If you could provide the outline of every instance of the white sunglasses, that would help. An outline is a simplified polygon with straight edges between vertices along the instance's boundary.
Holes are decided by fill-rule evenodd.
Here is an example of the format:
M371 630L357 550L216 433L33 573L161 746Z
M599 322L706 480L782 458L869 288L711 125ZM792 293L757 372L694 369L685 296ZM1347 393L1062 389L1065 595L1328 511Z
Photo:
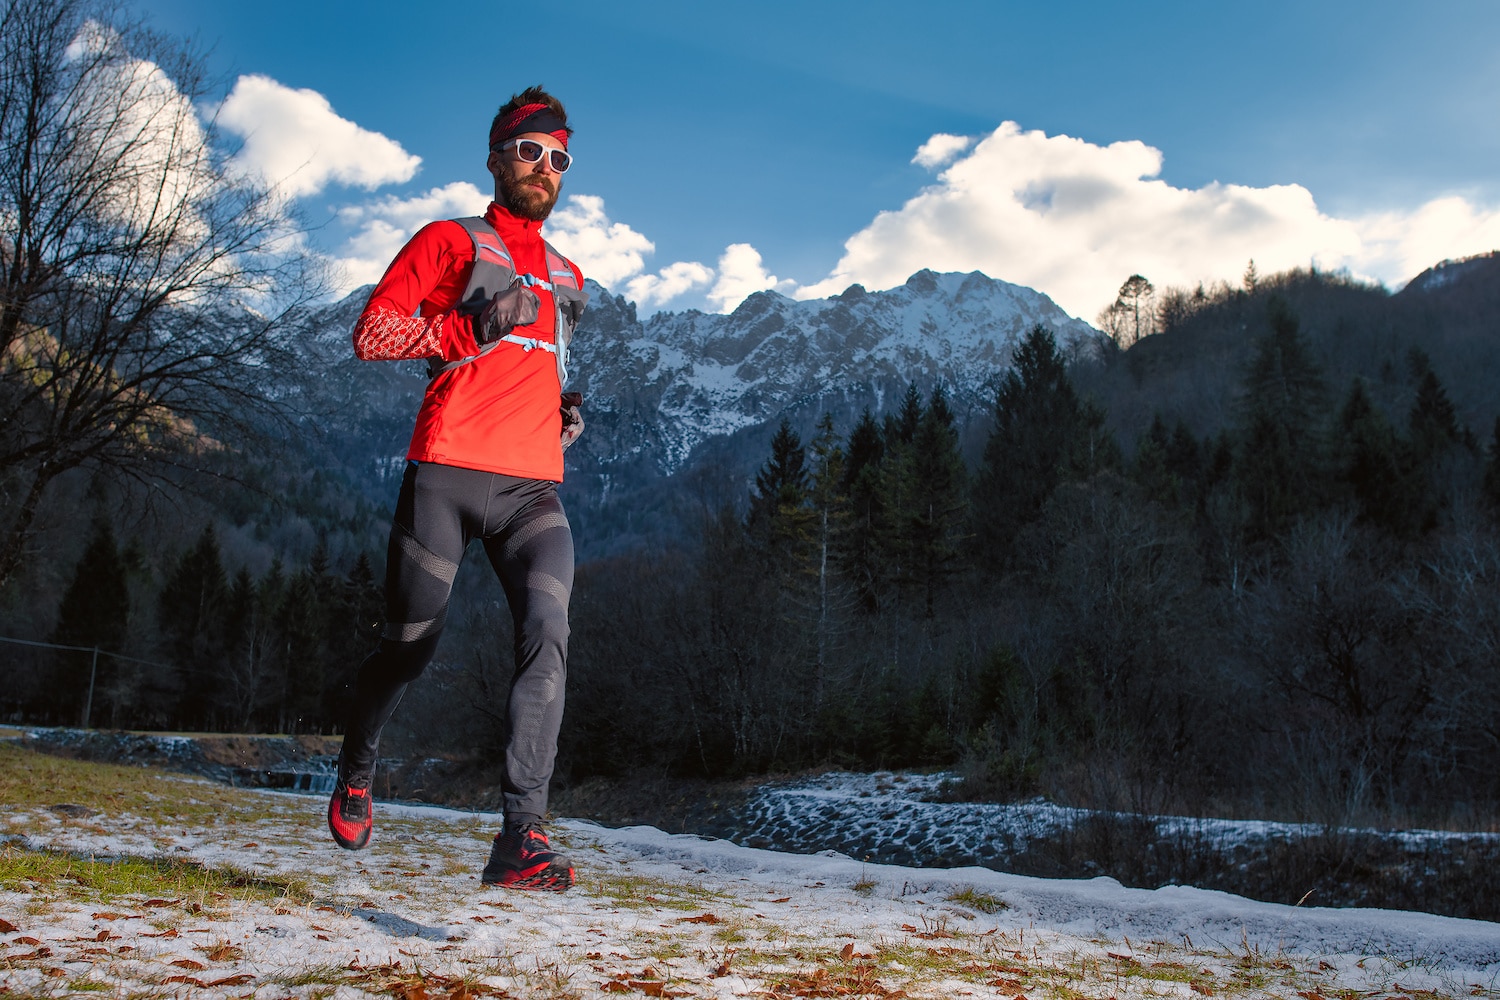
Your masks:
M548 147L535 140L519 138L507 141L498 148L502 151L515 146L518 160L528 163L536 163L542 160L544 154L548 156L549 166L559 174L566 172L571 165L573 158L566 150Z

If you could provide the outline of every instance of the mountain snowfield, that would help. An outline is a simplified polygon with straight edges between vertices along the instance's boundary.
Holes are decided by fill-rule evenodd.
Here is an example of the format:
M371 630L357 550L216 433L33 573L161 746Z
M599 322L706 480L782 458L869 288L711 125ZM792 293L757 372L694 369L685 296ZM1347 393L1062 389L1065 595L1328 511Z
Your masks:
M1131 890L1108 878L1066 881L1019 877L979 868L921 869L869 864L834 854L792 855L640 827L609 829L574 819L553 824L554 840L573 856L581 882L567 894L529 894L482 888L477 881L498 816L380 802L371 848L355 855L335 848L325 831L323 797L237 789L154 771L88 765L9 753L12 770L37 771L0 801L0 995L41 996L86 993L255 997L594 997L620 993L648 996L1093 997L1287 996L1493 995L1500 990L1500 925L1414 913L1282 906L1186 887ZM131 858L148 860L156 871L238 871L228 891L107 889L97 870ZM91 805L45 802L80 789L97 790ZM74 858L61 876L44 862Z
M1085 350L1098 332L1065 312L1042 293L974 272L939 274L924 269L896 288L871 293L856 285L829 299L797 301L770 290L753 294L730 314L659 312L642 319L633 304L588 281L591 301L572 344L568 389L583 392L586 432L567 453L563 490L580 558L589 559L680 530L669 498L693 469L713 469L734 496L742 495L779 420L787 418L807 442L824 412L834 415L837 434L847 435L866 406L877 416L896 405L911 383L925 394L941 382L962 428L993 404L993 380L1008 366L1015 345L1038 323L1048 326L1064 346ZM309 437L326 441L368 500L386 505L399 481L412 425L427 382L421 362L361 362L353 357L349 333L371 290L365 287L311 316L298 343L305 412L320 414Z
M953 397L974 403L984 397L986 385L1008 365L1014 345L1038 322L1050 328L1064 345L1083 341L1095 332L1036 290L989 278L980 272L938 274L923 269L900 287L872 293L857 284L828 299L797 301L771 291L756 292L727 316L697 312L659 313L639 321L633 305L590 282L593 298L573 349L575 375L570 386L584 392L591 413L625 418L612 424L609 443L623 445L611 458L651 451L657 471L667 475L679 470L702 443L802 411L809 423L827 408L847 413L867 404L877 413L897 399L911 381L927 387L941 380Z

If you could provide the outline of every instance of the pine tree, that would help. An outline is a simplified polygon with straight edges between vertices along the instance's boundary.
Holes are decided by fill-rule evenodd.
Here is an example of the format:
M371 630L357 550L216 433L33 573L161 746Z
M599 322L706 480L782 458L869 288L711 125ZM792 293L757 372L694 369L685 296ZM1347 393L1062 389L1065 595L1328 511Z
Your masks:
M1079 399L1067 375L1065 361L1050 330L1038 324L1017 347L1012 367L1001 380L995 403L994 422L972 496L972 512L978 552L991 567L998 568L1010 561L1012 545L1021 528L1037 519L1060 481L1083 478L1118 462L1118 449L1104 427L1104 415L1095 407Z
M1407 359L1417 384L1416 397L1409 415L1409 433L1412 444L1420 460L1426 461L1439 456L1454 444L1469 443L1467 430L1461 426L1455 407L1438 377L1432 369L1428 356L1418 348L1413 348Z
M1298 516L1317 507L1324 499L1322 429L1326 399L1322 376L1300 331L1299 320L1278 296L1269 305L1271 332L1261 339L1245 381L1244 422L1237 472L1240 488L1249 505L1249 531L1253 540L1266 541L1278 536Z
M121 652L127 634L130 606L126 564L107 520L98 516L93 523L91 536L60 605L58 621L51 640L62 645L90 647L107 651ZM79 717L73 714L90 695L84 693L91 683L90 672L98 670L91 682L94 695L108 687L105 674L112 673L115 665L110 657L94 657L74 651L57 651L54 683L48 690L49 709L72 722ZM99 718L97 699L89 715Z
M810 490L806 461L806 451L788 419L784 417L771 443L771 456L757 473L746 526L764 543L773 547L788 537L800 534L807 521L806 505Z
M107 519L95 518L90 538L60 605L58 622L53 634L53 641L60 644L86 646L119 652L124 645L130 609L126 565Z
M1335 457L1339 484L1348 492L1359 512L1360 520L1400 537L1412 535L1430 525L1434 511L1425 501L1419 478L1415 476L1409 447L1399 439L1384 416L1371 402L1362 379L1354 378L1336 423Z
M361 551L350 571L336 588L327 604L329 616L329 664L325 675L322 712L326 725L341 725L348 694L360 665L378 641L383 622L384 608L383 589L376 583L370 559Z
M941 385L934 389L914 437L911 462L912 472L913 518L910 527L912 558L911 573L923 595L927 618L934 616L936 599L941 583L957 570L964 525L967 519L967 472L960 453L954 417Z
M257 620L262 611L257 605L257 589L248 569L242 568L235 576L227 594L224 633L223 682L220 687L221 703L235 729L246 732L257 706L265 695L266 681L263 650L258 647Z
M172 724L181 727L207 727L213 702L214 680L223 649L225 600L229 588L213 524L206 526L194 546L181 556L160 593L158 621L177 672L174 678L158 678L156 695L161 711L171 704Z
M829 647L836 630L836 622L847 602L841 598L836 569L839 554L848 530L849 516L848 498L843 490L847 465L844 451L836 434L832 414L825 413L818 426L818 434L812 443L813 461L810 495L811 507L816 518L814 527L817 550L817 642L814 687L814 707L821 707L828 665Z
M1500 417L1496 417L1488 456L1484 466L1482 485L1482 492L1494 515L1500 516Z
M880 561L877 530L884 513L881 507L879 484L884 454L884 435L867 407L849 437L841 492L848 498L849 526L840 553L840 560L859 597L861 607L870 614L878 610L880 592L884 585L884 575Z
M920 394L915 384L909 384L894 418L894 436L887 439L887 445L895 443L910 444L914 441L924 414L924 409Z

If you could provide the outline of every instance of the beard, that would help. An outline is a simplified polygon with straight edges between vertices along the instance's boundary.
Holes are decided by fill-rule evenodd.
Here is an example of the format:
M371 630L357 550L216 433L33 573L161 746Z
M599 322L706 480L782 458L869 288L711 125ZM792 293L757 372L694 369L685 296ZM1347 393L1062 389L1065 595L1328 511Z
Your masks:
M519 216L534 221L545 221L558 200L559 189L543 174L529 173L513 178L508 171L501 171L500 184L505 206Z

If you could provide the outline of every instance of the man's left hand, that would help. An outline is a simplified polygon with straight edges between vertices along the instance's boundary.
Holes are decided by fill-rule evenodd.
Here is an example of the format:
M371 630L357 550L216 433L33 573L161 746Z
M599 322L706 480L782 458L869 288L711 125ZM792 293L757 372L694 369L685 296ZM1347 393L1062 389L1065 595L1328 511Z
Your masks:
M582 399L582 393L569 392L561 394L561 403L560 410L563 424L561 436L561 446L565 450L581 436L585 425L580 410Z

